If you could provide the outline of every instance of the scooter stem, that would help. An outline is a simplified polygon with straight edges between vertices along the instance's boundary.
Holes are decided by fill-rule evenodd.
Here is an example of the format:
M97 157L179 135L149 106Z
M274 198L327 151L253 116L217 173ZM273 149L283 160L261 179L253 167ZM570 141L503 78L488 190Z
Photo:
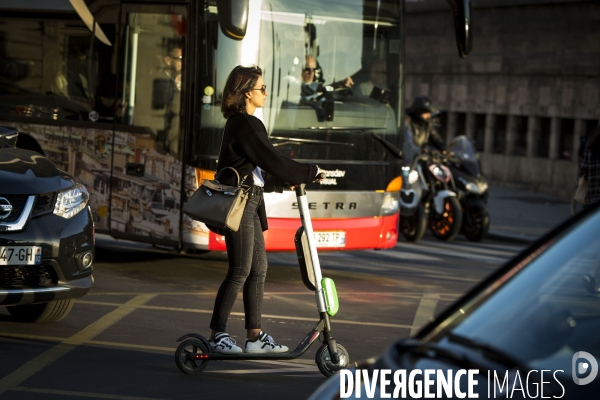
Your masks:
M320 265L314 237L311 219L306 196L305 184L300 184L295 189L301 221L306 234L309 247L309 251L314 271L315 283L315 293L319 313L327 312L325 297L321 281L322 281L322 277Z

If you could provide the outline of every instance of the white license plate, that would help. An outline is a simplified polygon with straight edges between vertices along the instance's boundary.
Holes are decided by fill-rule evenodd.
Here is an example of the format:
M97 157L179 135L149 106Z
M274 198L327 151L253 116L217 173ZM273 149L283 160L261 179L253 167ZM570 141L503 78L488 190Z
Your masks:
M345 247L345 231L314 231L314 235L317 247Z
M37 265L41 264L42 256L42 246L8 246L4 247L0 246L0 265Z

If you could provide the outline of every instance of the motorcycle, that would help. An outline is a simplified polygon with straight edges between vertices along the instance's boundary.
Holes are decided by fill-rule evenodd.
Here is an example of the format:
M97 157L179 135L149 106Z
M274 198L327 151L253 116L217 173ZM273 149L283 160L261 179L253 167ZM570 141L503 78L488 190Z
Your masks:
M487 181L481 172L480 166L473 146L470 140L465 136L461 135L453 139L447 149L454 155L447 164L455 180L458 196L463 213L462 233L471 241L481 241L487 234L490 224L490 218L487 203L488 189L488 185Z
M456 195L452 175L448 167L443 164L448 158L438 151L430 151L423 153L412 141L412 137L406 135L403 149L405 165L402 167L403 181L400 196L401 215L400 230L408 241L416 242L422 238L428 225L433 235L440 240L450 241L459 233L462 223L462 210Z
M424 174L427 179L429 192L427 198L430 205L432 203L433 207L429 207L429 227L433 235L440 240L449 241L453 240L458 234L462 226L463 215L461 206L456 193L456 189L452 173L449 168L445 165L452 157L435 150L424 154L422 157L426 162L428 174Z

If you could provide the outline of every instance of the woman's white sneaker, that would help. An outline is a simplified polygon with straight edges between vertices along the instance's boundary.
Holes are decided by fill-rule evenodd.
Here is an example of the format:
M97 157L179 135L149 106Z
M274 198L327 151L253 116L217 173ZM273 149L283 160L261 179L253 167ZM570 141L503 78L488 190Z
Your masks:
M220 332L215 335L214 342L210 342L211 348L213 352L224 354L239 354L244 352L240 347L236 345L236 341L230 337L226 332Z
M276 343L271 336L261 331L255 341L251 341L246 338L245 345L245 353L283 353L289 351L288 347Z

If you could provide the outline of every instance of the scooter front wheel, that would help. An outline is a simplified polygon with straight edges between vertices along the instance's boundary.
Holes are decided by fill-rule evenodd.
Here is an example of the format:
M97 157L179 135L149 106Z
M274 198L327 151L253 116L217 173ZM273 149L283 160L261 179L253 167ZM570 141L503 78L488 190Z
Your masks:
M198 339L192 338L184 341L179 345L175 353L175 360L176 364L181 371L187 374L191 374L191 375L200 373L208 364L208 360L199 359L198 356L202 354L208 354L209 350L204 342Z
M350 360L348 352L343 346L338 343L337 346L337 351L339 358L339 363L335 365L332 361L328 344L324 343L317 351L315 358L315 361L320 371L324 376L329 377L333 375L340 370L348 367Z

